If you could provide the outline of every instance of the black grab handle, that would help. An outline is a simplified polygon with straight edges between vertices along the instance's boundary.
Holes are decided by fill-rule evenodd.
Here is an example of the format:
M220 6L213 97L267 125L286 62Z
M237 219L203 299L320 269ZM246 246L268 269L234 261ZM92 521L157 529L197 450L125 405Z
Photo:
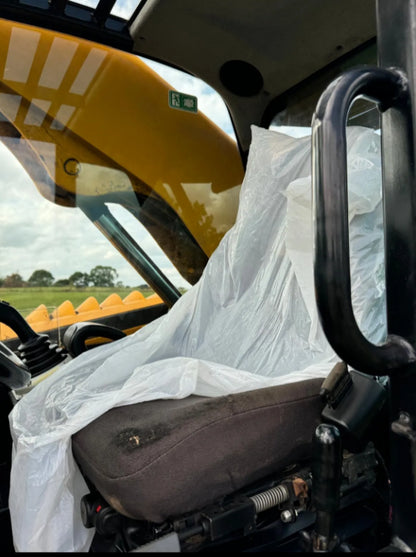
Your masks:
M384 111L392 107L400 110L406 105L408 92L406 78L397 71L374 67L365 67L346 72L330 84L319 100L312 122L312 171L315 237L314 271L316 298L320 320L328 341L340 358L357 370L373 375L388 375L416 361L416 349L405 339L396 335L389 335L385 343L377 346L366 339L360 330L354 317L351 295L348 214L346 124L349 108L357 96L366 96L377 102L380 110Z

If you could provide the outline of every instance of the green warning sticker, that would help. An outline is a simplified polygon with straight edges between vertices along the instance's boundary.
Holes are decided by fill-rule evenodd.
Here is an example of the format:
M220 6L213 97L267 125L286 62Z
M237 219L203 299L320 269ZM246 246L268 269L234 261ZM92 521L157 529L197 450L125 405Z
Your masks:
M177 91L169 90L169 107L195 113L198 111L197 102L197 98L198 97L183 93Z

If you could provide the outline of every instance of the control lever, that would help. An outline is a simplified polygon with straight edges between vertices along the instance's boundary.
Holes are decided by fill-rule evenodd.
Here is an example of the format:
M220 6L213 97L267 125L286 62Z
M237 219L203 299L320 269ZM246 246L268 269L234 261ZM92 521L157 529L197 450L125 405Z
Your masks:
M16 354L12 351L2 342L0 342L0 384L3 384L10 390L22 388L28 386L31 380L31 375L28 368Z
M16 333L21 342L17 349L18 354L33 376L37 375L61 363L67 356L63 349L52 343L47 334L39 334L34 331L18 311L7 302L0 300L0 323L4 323Z
M312 488L312 498L316 513L316 520L313 538L313 552L328 552L333 550L339 541L334 532L334 518L339 505L342 458L342 446L340 432L336 426L327 424L320 424L317 428L313 439L314 457L312 468L313 481Z

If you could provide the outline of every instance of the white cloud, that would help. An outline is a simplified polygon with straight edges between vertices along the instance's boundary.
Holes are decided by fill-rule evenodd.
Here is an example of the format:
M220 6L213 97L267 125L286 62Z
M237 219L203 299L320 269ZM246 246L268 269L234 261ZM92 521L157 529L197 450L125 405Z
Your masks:
M116 268L120 279L124 284L132 286L145 282L79 209L62 207L52 203L41 196L31 180L17 161L4 145L0 142L0 162L2 169L0 177L0 186L2 193L2 202L0 206L0 276L4 277L16 272L27 280L35 269L45 269L51 272L55 279L67 278L75 271L89 272L95 265L108 265ZM178 286L187 286L186 282L172 266L156 243L149 236L144 227L137 223L135 237L138 243L146 246L146 250L159 266L165 268L169 278Z
M96 8L97 4L98 4L99 0L75 0L76 3L87 6L87 7Z
M111 11L111 14L125 19L129 19L132 14L137 7L141 2L137 0L117 0ZM87 6L95 9L98 4L99 0L75 0L76 3Z
M125 19L129 19L137 7L142 1L138 2L138 0L117 0L117 1L111 11L112 14L121 17Z

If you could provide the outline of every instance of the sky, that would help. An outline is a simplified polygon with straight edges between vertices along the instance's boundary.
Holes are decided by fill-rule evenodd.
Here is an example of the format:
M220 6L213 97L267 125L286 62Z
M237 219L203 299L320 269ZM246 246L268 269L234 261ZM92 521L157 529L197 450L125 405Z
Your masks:
M136 0L117 0L112 10L112 13L117 16L127 19L131 16L137 5L141 3Z
M117 0L114 6L111 11L112 14L126 19L129 19L133 12L140 2L139 0ZM75 0L77 3L95 8L97 5L99 0Z
M104 265L114 267L118 273L118 279L126 285L133 286L145 282L78 209L59 207L38 195L32 181L21 166L5 146L0 141L0 162L2 170L0 177L0 186L2 193L2 201L0 205L0 278L18 272L26 281L35 269L44 269L50 271L56 280L67 278L75 271L88 272L96 265ZM173 89L198 97L198 109L206 115L233 138L234 136L228 112L220 96L207 85L199 80L172 68L150 61L146 62L169 83ZM167 259L160 248L140 224L130 218L126 221L127 229L161 269L176 286L189 286ZM113 8L113 13L123 17L129 17L133 7L138 4L136 0L119 0ZM81 3L93 6L97 5L97 0L83 0Z

